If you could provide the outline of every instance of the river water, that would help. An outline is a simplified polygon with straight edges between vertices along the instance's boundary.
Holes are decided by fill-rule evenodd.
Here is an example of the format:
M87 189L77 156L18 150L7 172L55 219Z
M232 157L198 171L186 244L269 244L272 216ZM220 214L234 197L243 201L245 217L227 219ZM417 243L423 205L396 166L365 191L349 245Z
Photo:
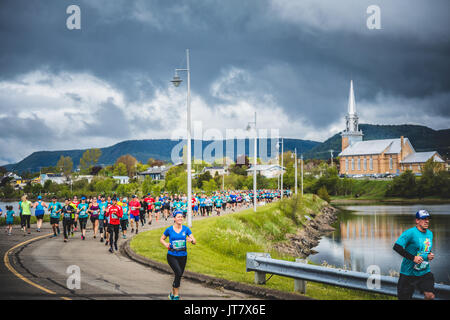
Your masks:
M433 249L436 258L430 264L436 282L450 284L450 204L428 205L363 205L341 206L337 222L333 225L336 229L332 234L322 237L318 246L313 249L319 252L308 257L312 261L320 264L325 261L329 264L338 267L356 271L367 272L367 268L372 265L379 265L382 275L395 275L399 271L402 258L392 248L401 233L415 225L415 212L421 209L426 209L431 213L430 229L434 234ZM0 202L0 207L5 214L7 204L12 205L18 216L18 202ZM31 212L34 216L34 208Z
M429 230L433 232L433 250L435 257L430 266L436 282L450 284L450 204L424 205L363 205L341 206L337 221L333 226L336 230L331 234L322 238L318 246L313 249L320 252L307 258L313 262L321 264L325 261L329 264L337 267L355 271L367 272L367 268L372 265L378 265L382 275L398 275L400 268L402 257L392 249L395 242L403 231L415 226L415 213L420 209L426 209L431 215Z

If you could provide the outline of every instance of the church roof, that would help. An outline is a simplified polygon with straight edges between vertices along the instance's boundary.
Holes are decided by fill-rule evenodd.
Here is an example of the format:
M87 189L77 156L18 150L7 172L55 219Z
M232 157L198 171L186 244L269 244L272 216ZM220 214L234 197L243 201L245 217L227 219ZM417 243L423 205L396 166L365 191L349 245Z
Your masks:
M349 156L364 155L381 154L383 151L387 154L399 154L401 150L401 139L400 138L396 139L388 139L374 140L362 141L356 142L349 146L340 153L339 156ZM414 153L414 150L407 137L403 139L408 143L413 151Z
M436 151L433 151L429 152L416 152L411 154L404 158L404 160L400 162L402 163L424 163L435 155L434 160L436 162L444 162Z

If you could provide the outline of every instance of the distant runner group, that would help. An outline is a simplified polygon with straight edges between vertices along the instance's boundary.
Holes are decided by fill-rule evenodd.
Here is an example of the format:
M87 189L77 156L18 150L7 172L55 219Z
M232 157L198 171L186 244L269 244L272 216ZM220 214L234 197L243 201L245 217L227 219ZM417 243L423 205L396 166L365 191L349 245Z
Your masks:
M37 232L41 232L46 210L50 215L50 224L54 233L52 237L60 236L60 223L61 221L65 243L79 230L82 241L86 239L86 229L89 219L92 223L93 239L99 237L100 241L110 246L110 253L117 249L117 243L120 233L125 240L130 225L132 233L139 233L139 225L152 224L153 218L157 221L161 219L167 220L175 211L180 211L186 217L188 205L186 194L176 194L172 195L165 193L155 197L149 193L145 196L140 198L133 194L130 199L124 197L100 195L96 197L79 197L75 196L71 199L66 199L62 204L54 196L49 204L43 201L41 196L38 196L35 202L28 201L26 194L22 197L18 207L23 235L31 234L30 222L32 209L34 209L37 222ZM219 215L226 210L233 211L249 207L253 204L253 191L229 191L227 192L217 192L210 196L203 194L194 194L191 200L192 212L193 216L210 216L214 214ZM280 192L276 190L257 190L257 201L271 202L275 199L280 198ZM9 211L7 222L13 221L15 213L11 207ZM285 195L289 196L289 191L285 191ZM7 233L12 233L12 227Z

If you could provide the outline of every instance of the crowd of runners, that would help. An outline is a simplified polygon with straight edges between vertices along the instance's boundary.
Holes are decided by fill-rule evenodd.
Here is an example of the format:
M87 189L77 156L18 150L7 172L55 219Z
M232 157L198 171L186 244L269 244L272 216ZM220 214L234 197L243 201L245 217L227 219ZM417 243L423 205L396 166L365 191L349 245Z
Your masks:
M131 228L131 233L137 234L140 227L162 219L167 220L172 216L174 224L166 229L159 242L168 249L167 260L174 273L174 280L169 296L169 300L179 300L179 290L180 282L187 260L186 241L196 245L196 241L190 229L182 223L187 214L189 202L186 194L175 194L163 193L156 197L149 193L141 198L134 194L130 197L100 195L96 197L75 196L71 199L66 199L62 203L55 197L47 204L40 195L33 203L24 195L18 205L18 209L23 235L31 234L30 222L33 208L36 219L36 232L40 232L44 221L44 216L46 212L50 214L50 224L53 231L52 237L56 238L63 234L63 241L67 242L78 232L82 241L86 240L86 229L90 220L92 226L93 234L93 239L98 239L108 247L109 252L113 253L118 250L118 242L120 235L126 240L128 228ZM216 192L212 195L198 194L193 195L190 202L193 217L200 216L204 217L214 215L220 216L225 211L232 212L253 206L254 195L252 191L229 191L225 192ZM280 198L282 194L277 190L257 190L257 202L269 203ZM8 234L11 236L15 213L12 206L7 206L6 219ZM290 191L285 191L283 195L290 197ZM62 233L60 227L62 221ZM169 242L165 241L169 237Z
M36 231L41 232L45 213L50 214L50 224L54 233L52 237L58 237L62 232L65 243L75 236L75 232L79 232L79 236L82 240L86 240L86 228L90 220L93 232L93 238L105 243L111 247L117 248L117 238L120 234L125 239L129 230L133 233L139 233L139 225L152 224L153 220L169 219L175 211L181 211L186 218L188 203L186 194L173 194L165 193L155 196L149 193L145 196L141 197L134 195L130 197L100 195L96 197L75 196L62 202L53 197L51 202L45 202L40 195L33 203L24 195L18 205L18 215L14 211L12 206L8 206L5 214L8 234L12 234L12 226L15 214L20 216L21 228L24 235L31 234L30 222L33 208L36 219ZM194 194L191 200L192 216L204 216L219 215L226 210L235 211L253 206L253 191L228 191L226 192L217 192L211 195L199 194ZM257 202L263 201L269 203L281 196L279 190L257 190ZM120 207L120 212L115 213L116 207ZM289 197L289 191L285 191L284 195Z

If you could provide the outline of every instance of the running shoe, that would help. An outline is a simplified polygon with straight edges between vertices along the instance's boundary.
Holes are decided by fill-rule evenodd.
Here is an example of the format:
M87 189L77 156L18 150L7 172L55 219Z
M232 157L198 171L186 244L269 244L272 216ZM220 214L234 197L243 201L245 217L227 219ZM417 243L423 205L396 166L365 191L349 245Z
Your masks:
M123 239L126 239L126 235L123 235Z
M109 252L112 253L114 252L112 247L110 247Z
M72 230L71 234L72 238L74 236L74 232Z
M136 228L136 234L138 234L138 230Z
M64 242L67 242L69 240L65 239L64 238Z
M106 241L105 244L106 247L109 243L109 241Z
M117 243L115 243L114 246L114 247L117 252L118 248Z
M100 242L104 242L104 239L102 238L100 238Z
M131 231L131 233L134 233L134 228L132 228Z
M173 296L173 299L171 300L180 300L180 298L177 294L177 296Z
M171 291L168 296L169 300L173 300L174 296Z

